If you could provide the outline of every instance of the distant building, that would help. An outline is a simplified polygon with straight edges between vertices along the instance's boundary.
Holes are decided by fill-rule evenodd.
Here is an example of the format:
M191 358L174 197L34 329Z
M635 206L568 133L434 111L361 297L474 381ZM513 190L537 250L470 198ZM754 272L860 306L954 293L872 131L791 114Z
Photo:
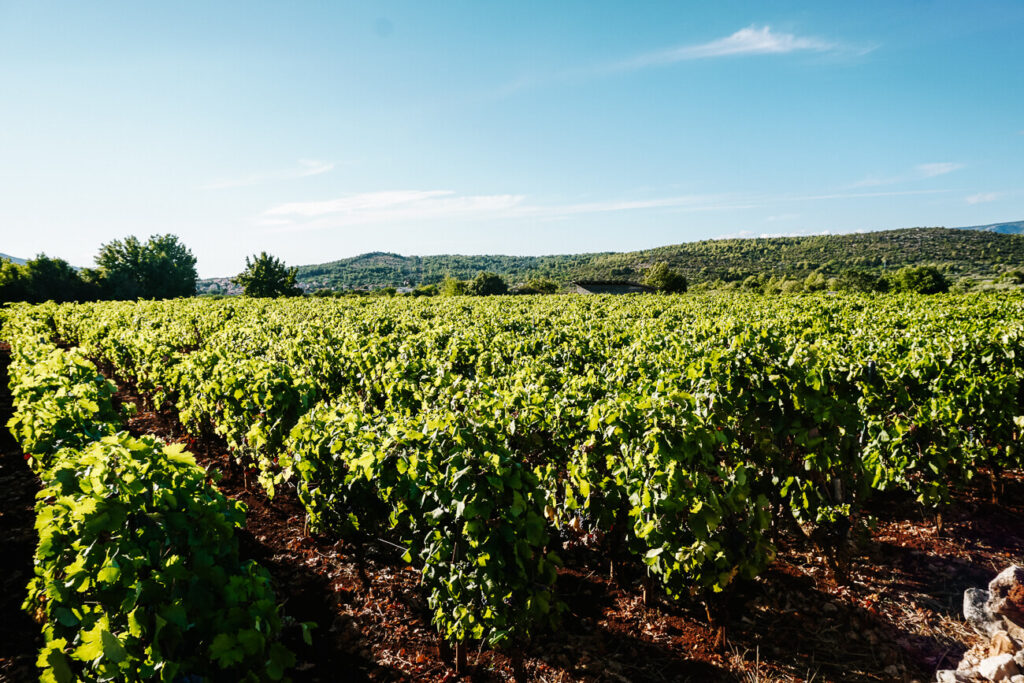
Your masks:
M575 288L575 292L581 294L614 294L647 293L654 292L654 289L641 284L622 280L582 280L571 283Z

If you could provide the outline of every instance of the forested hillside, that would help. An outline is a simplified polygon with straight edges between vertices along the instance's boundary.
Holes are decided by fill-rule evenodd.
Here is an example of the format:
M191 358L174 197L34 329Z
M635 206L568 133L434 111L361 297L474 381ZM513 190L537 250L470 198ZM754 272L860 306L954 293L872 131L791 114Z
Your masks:
M879 274L907 265L934 264L954 279L967 276L989 277L1024 266L1024 237L981 230L916 228L855 234L753 239L708 240L632 252L542 256L462 255L410 256L377 252L323 264L302 266L298 272L298 281L312 288L342 288L384 286L413 286L438 282L448 275L465 280L482 271L496 272L512 284L541 275L564 283L576 279L637 279L651 264L664 261L684 274L692 283L741 280L751 275L804 276L817 270L831 276L853 268Z

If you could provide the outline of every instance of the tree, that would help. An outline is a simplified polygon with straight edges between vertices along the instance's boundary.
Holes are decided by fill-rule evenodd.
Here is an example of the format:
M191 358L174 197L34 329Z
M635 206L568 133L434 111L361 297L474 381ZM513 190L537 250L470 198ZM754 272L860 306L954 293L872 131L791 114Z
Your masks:
M500 276L492 272L486 272L480 271L475 278L468 283L468 293L479 296L492 295L500 295L508 293L508 285Z
M818 270L808 274L803 283L804 290L811 292L824 290L827 286L827 280L823 272Z
M259 256L255 256L251 259L246 256L246 269L231 281L241 286L245 295L252 297L268 297L293 296L301 294L301 289L297 287L296 280L297 268L287 268L283 262L265 252L261 252Z
M948 291L950 283L937 268L930 266L905 266L895 273L893 280L894 288L899 291L910 292L922 294L934 294Z
M517 289L517 293L522 294L553 294L557 292L560 287L559 283L549 278L541 277L531 279Z
M25 267L4 259L0 261L0 303L20 301L26 301L29 297L29 284Z
M83 280L78 271L64 260L56 258L51 259L41 254L24 265L30 295L28 301L41 302L50 300L59 302L92 300L97 298L98 292Z
M0 302L25 301L32 303L40 303L46 301L64 302L93 300L97 298L98 292L97 288L84 280L76 269L62 259L50 258L42 254L21 266L5 260L0 264Z
M468 282L448 276L440 283L438 290L440 295L445 296L457 296L469 294L468 287Z
M196 259L189 249L183 245L175 234L153 235L145 244L133 236L103 244L95 260L98 268L95 277L108 297L118 299L152 298L159 299L191 296L195 295L197 275L195 267Z
M644 279L644 284L661 292L670 293L679 293L687 291L688 283L685 277L677 271L669 267L667 263L663 262L659 262L648 269Z
M758 276L752 275L744 279L741 286L743 289L751 291L761 291L762 285L761 281Z
M867 271L862 269L849 269L841 272L838 278L839 287L845 290L863 292L871 292L882 291L882 286L879 278Z
M438 294L438 286L435 284L426 284L418 286L412 290L411 295L415 297L426 296L434 296Z

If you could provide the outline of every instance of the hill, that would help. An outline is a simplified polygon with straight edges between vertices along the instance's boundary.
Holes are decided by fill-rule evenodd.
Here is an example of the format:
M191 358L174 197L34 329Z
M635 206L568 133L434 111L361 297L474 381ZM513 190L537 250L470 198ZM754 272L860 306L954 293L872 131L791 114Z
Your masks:
M587 265L597 256L611 255L610 253L542 256L470 255L407 256L391 253L373 252L351 258L318 265L299 266L298 277L299 282L316 287L347 288L372 286L413 286L438 282L449 275L462 279L471 278L481 271L497 272L508 281L518 282L540 274L567 282L577 270Z
M7 260L12 262L18 265L24 265L27 261L23 259L12 256L6 254L0 253L0 260Z
M731 281L758 274L802 276L818 270L830 275L854 268L879 273L907 265L934 264L953 277L985 277L1024 267L1024 236L987 229L995 226L980 226L974 229L919 228L837 235L743 239L706 240L631 252L540 256L470 255L408 256L380 251L328 263L299 267L298 279L307 289L397 286L414 286L441 281L447 275L466 280L482 270L496 272L512 284L539 276L548 277L564 283L576 279L638 279L651 264L663 261L684 273L691 282Z

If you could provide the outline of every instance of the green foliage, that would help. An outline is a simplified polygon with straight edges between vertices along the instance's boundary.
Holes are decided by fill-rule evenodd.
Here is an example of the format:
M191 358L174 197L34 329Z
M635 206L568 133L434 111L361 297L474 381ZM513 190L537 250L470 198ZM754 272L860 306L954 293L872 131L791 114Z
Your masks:
M439 292L437 285L432 284L430 285L422 285L414 288L410 295L414 296L436 296Z
M438 285L438 293L442 296L461 296L469 294L469 283L465 281L456 279L451 277L447 277Z
M841 272L838 278L838 287L847 291L870 293L871 292L883 292L888 291L889 286L888 282L885 278L874 275L868 271L861 269L849 269Z
M382 536L401 546L421 573L436 625L445 638L504 642L535 633L560 613L550 582L558 560L548 550L552 538L587 546L617 562L633 562L675 599L721 591L764 570L774 557L774 538L790 535L796 524L842 541L841 530L857 523L866 502L882 490L905 489L927 505L940 505L982 470L1024 465L1018 445L1024 418L1024 307L1017 292L939 297L832 291L770 300L761 295L539 297L247 300L49 306L39 309L42 321L27 322L17 310L8 328L18 334L60 335L177 404L189 430L223 433L238 457L259 466L264 487L293 481L313 527L325 533ZM813 270L799 279L747 272L733 287L752 276L762 293L808 286L842 290L842 280Z
M946 270L948 277L989 276L1002 272L1006 264L1024 264L1024 236L979 231L936 228L909 229L838 235L749 239L708 240L627 253L599 253L545 256L475 256L443 255L418 257L376 252L334 262L299 267L298 280L318 287L411 286L440 283L446 276L466 280L483 271L496 273L508 282L526 282L534 278L549 278L561 284L577 280L639 280L647 264L663 262L684 276L690 284L741 281L754 274L801 279L820 269L828 279L850 269L865 271L877 277L906 265L935 264Z
M41 255L21 265L5 260L0 261L0 303L22 301L33 303L49 301L61 302L93 300L98 297L99 289L83 278L77 270L61 259L53 259Z
M894 288L900 291L921 294L935 294L948 291L950 284L938 269L932 266L906 266L897 271L892 279Z
M123 434L105 437L80 451L62 450L46 477L48 482L38 495L36 527L40 540L36 556L37 575L29 587L26 608L45 621L43 633L46 644L39 656L44 680L176 680L184 674L238 680L279 680L284 668L294 664L294 656L275 641L280 624L268 574L252 561L241 562L233 530L245 521L242 504L229 501L205 482L205 473L179 445L165 446L150 438L136 439Z
M196 260L192 253L174 234L152 235L145 244L133 236L103 244L95 260L98 269L96 277L107 298L120 299L160 299L193 296L196 292Z
M499 276L491 272L480 272L467 285L468 293L476 296L499 295L506 294L508 291L507 283Z
M111 401L115 389L78 350L57 349L50 341L56 327L54 306L19 307L9 310L3 334L12 347L11 384L16 412L9 425L44 484L36 500L38 544L35 560L36 569L24 607L43 624L44 645L37 660L44 683L69 683L75 680L175 681L195 675L201 680L280 681L295 656L276 639L281 625L267 573L252 561L241 562L233 531L244 523L244 506L226 499L207 482L207 474L180 445L167 446L152 438L135 439L124 433L113 434L121 419Z
M688 284L686 279L683 275L671 268L664 262L659 262L648 269L644 277L644 284L661 292L668 293L680 293L686 291Z
M10 372L15 413L6 425L25 451L44 467L49 456L64 447L78 448L116 430L120 417L112 406L111 399L117 388L97 372L95 366L80 356L43 345L20 346L15 346Z
M4 258L0 263L0 303L30 300L30 291L24 267Z
M559 283L551 278L543 277L536 277L531 279L523 285L517 288L516 293L521 294L553 294L559 291L561 287Z
M273 459L277 454L290 426L312 406L316 388L309 378L295 373L289 365L257 358L238 363L234 357L222 351L203 350L192 353L176 371L181 373L167 379L179 388L178 406L182 422L198 431L212 422L216 433L225 438L230 447L239 454L261 460L264 473L261 478L269 494L273 496Z
M558 558L544 549L548 542L544 512L545 497L535 474L507 447L507 435L500 423L488 424L465 414L437 411L407 417L387 412L370 419L360 410L343 403L329 409L319 409L302 419L292 432L288 462L293 463L300 480L300 498L306 505L315 528L346 532L392 527L409 548L406 558L420 565L435 625L448 640L481 639L493 644L524 636L559 613L553 592ZM487 413L488 409L474 407L472 415Z
M812 292L824 290L827 286L827 280L823 272L817 271L808 275L803 282L803 289L808 292Z
M301 290L296 285L297 268L287 268L283 262L265 252L261 252L258 256L252 258L246 257L246 269L232 280L242 287L245 295L251 297L268 297L295 296L301 294Z

